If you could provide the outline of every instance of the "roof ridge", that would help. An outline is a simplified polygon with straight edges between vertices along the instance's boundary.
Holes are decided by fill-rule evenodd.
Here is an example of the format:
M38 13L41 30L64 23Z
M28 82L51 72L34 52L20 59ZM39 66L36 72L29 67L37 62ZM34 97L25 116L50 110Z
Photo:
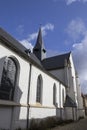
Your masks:
M71 53L71 51L69 51L69 52L57 55L50 57L49 57L43 60L45 60L53 58L60 56L66 55Z

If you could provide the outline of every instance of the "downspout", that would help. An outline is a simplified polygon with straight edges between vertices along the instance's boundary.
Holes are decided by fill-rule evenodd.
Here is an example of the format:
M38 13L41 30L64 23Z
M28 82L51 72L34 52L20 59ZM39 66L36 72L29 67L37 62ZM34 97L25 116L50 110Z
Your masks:
M72 116L74 122L74 108L72 106Z
M29 99L30 89L31 77L31 72L32 66L30 62L29 68L30 66L29 75L29 79L28 88L27 101L27 123L26 127L28 130L29 126L29 108L30 110Z
M60 101L60 118L62 118L62 113L61 102L61 83L59 83L59 87L60 99L59 103Z

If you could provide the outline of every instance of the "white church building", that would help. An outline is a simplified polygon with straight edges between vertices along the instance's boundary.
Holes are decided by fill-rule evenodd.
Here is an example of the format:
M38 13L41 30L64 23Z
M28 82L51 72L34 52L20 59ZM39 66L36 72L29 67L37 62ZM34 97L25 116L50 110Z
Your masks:
M0 29L0 129L5 129L14 130L17 128L26 128L30 126L30 119L42 119L48 117L56 117L61 118L65 120L71 119L76 120L84 115L81 95L81 91L79 79L75 69L72 57L72 53L71 52L64 54L48 58L46 58L46 52L42 38L42 36L41 29L39 29L37 40L32 52L28 49L27 49L10 35L1 28Z

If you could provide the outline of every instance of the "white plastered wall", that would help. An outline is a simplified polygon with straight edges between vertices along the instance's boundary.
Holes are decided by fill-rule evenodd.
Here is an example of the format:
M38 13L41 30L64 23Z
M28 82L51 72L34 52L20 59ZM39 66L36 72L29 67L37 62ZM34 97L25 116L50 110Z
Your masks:
M62 97L62 90L63 88L66 96L65 86L61 84L61 87L59 82L60 81L58 81L55 79L51 77L44 72L34 66L32 66L31 73L31 78L30 93L30 104L35 107L37 111L34 111L36 110L32 107L31 106L30 113L30 118L43 118L49 116L56 116L56 108L53 104L53 86L55 82L56 88L56 103L58 104L58 108L61 108L59 107L63 108ZM37 80L39 75L43 76L42 77L43 82L42 95L42 103L38 105L36 102L36 96Z

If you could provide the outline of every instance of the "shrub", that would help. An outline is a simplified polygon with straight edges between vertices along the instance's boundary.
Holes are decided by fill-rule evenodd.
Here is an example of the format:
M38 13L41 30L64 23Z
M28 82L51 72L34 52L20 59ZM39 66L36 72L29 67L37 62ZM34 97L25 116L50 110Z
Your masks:
M84 119L84 116L81 116L77 119L79 120Z
M54 127L59 124L61 124L59 123L63 121L62 120L57 118L58 117L46 117L48 118L40 119L32 119L30 122L30 130L45 130L45 129ZM61 121L60 122L60 120L61 120Z
M1 130L10 130L8 129L0 129Z
M60 125L63 125L73 122L73 120L62 120L61 118L55 117L46 117L48 118L40 119L31 119L30 122L30 128L27 130L46 130L47 128L51 129L50 128ZM23 129L20 128L18 129L15 130L25 130L27 129Z
M18 130L23 130L21 128L17 128L19 129L15 129Z

